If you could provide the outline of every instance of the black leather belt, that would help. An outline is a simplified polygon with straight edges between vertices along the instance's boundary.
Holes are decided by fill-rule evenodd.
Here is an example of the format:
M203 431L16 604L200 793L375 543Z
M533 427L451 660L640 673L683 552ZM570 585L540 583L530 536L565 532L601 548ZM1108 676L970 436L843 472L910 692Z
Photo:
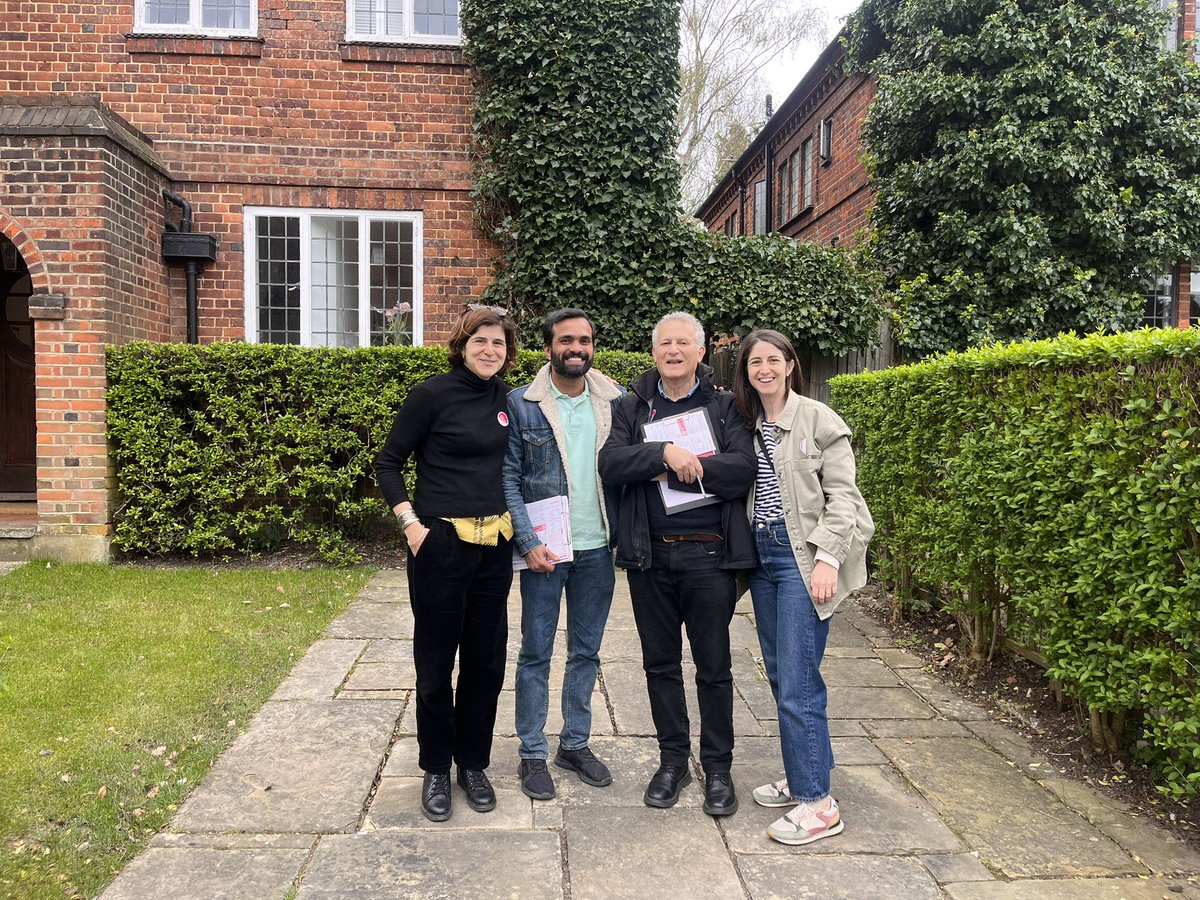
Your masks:
M669 543L689 541L696 542L719 542L724 539L719 535L710 533L694 533L690 534L652 535L653 539Z

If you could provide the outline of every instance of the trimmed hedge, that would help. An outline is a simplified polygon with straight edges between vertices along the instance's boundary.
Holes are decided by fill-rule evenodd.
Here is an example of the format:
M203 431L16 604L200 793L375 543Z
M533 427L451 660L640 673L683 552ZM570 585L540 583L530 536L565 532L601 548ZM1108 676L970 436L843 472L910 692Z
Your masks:
M1005 629L1046 655L1050 674L1091 710L1092 741L1109 752L1127 746L1155 768L1164 791L1178 797L1200 793L1200 360L1200 331L1144 330L1115 336L1059 339L979 349L918 364L833 379L831 400L856 433L860 484L876 519L883 574L896 580L901 601L913 602L913 585L925 585L963 623L975 657L990 656Z
M259 553L290 539L308 547L329 562L348 563L357 559L349 543L388 513L374 486L372 464L411 385L449 368L445 347L385 347L354 350L232 343L196 345L137 342L108 349L108 436L117 485L114 543L122 551L142 555L227 555ZM596 367L624 384L653 364L648 355L601 351L596 354ZM514 387L528 382L544 362L543 353L523 350L506 380Z

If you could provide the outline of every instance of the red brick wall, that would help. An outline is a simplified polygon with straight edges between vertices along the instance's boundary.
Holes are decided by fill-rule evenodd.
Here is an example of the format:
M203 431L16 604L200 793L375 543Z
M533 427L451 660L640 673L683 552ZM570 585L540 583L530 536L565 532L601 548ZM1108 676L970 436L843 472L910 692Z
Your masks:
M729 215L740 207L745 213L738 233L753 234L755 208L754 183L764 177L768 151L772 171L770 228L794 238L844 246L854 242L858 231L866 226L872 196L863 162L860 134L861 123L874 96L874 80L862 75L846 77L838 72L839 55L828 58L822 71L809 73L799 90L787 98L766 126L767 132L756 143L760 148L739 161L732 176L697 214L710 231L721 232ZM813 206L781 222L779 167L810 137L813 142ZM826 117L833 117L833 153L829 165L821 165L819 158L819 125Z
M867 225L867 212L872 201L866 170L861 159L863 151L860 141L861 125L874 94L874 81L861 74L847 78L840 78L810 112L798 121L791 134L781 135L774 156L777 163L788 157L807 137L813 140L813 207L782 224L780 230L790 237L827 244L847 245L855 241L856 232ZM829 165L822 165L818 155L820 122L832 116L832 156Z
M424 265L426 341L445 337L448 321L466 297L478 295L488 280L494 248L478 232L470 204L472 80L457 48L345 45L345 0L258 0L258 39L209 39L133 36L133 3L63 5L36 0L15 5L0 34L0 95L94 95L146 135L194 209L195 228L220 237L219 260L200 277L201 340L236 339L243 337L242 204L422 211L426 238ZM171 272L171 304L182 309L182 272ZM150 198L158 230L169 209L160 199ZM139 309L120 312L118 318L137 318Z
M110 477L106 442L104 346L135 338L165 339L182 332L170 322L166 299L165 269L150 240L160 228L156 202L165 177L104 138L62 137L0 138L0 180L5 186L6 205L0 213L0 226L15 240L32 273L35 293L62 294L66 299L62 318L35 318L37 457L37 491L40 526L45 533L104 535L110 518Z

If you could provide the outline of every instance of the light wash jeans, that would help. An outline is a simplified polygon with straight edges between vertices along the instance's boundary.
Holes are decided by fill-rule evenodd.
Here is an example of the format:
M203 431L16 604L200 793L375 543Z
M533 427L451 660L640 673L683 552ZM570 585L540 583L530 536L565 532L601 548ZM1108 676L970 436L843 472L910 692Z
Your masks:
M567 615L567 658L562 694L563 727L559 742L564 749L575 750L587 746L591 731L591 699L598 673L599 651L612 600L615 574L611 551L605 547L576 552L574 562L558 563L552 573L535 573L524 569L520 574L522 605L522 641L515 678L515 727L520 740L519 757L547 759L549 747L544 732L548 714L550 664L564 591Z
M770 685L777 704L782 754L790 794L802 801L817 801L830 793L830 772L834 765L827 718L827 690L820 671L830 623L818 617L795 560L784 521L777 519L765 524L755 523L754 532L760 564L750 574L749 580L759 640Z

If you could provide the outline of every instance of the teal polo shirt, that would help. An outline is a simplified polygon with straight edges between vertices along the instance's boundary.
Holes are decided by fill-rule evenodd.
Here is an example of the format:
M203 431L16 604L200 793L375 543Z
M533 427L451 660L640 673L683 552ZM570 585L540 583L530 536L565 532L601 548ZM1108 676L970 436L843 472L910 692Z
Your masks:
M571 489L568 499L573 550L577 552L605 547L608 541L602 515L596 466L597 448L597 425L586 380L583 393L578 397L571 397L561 392L551 378L550 387L557 404L566 441L565 458Z

